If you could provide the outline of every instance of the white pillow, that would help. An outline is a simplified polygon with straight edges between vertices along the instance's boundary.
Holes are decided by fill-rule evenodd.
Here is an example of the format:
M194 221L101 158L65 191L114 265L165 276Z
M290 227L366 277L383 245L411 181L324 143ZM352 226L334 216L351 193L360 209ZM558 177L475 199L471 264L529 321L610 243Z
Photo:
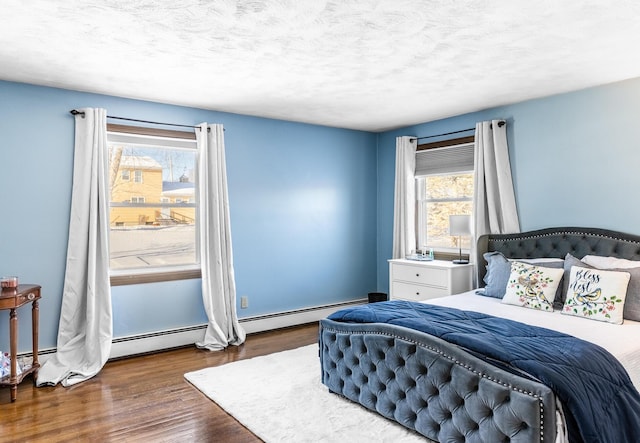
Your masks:
M630 276L628 272L611 271L572 266L570 272L569 285L562 313L616 324L623 324L623 310Z
M540 258L528 259L517 258L513 259L509 259L509 261L519 261L524 263L533 264L546 263L544 264L553 263L563 263L565 259L561 258Z
M591 266L601 269L626 269L640 267L640 261L635 260L631 260L614 257L609 257L593 255L587 255L582 258L583 262Z
M552 312L555 295L564 272L562 268L551 268L541 267L521 262L511 262L511 271L502 303L515 305L535 309Z

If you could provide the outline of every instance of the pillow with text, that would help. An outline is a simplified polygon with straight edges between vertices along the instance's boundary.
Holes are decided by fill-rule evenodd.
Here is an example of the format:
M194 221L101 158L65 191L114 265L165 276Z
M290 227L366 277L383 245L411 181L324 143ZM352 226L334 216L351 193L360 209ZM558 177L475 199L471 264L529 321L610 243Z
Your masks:
M567 293L562 313L610 323L623 324L623 312L630 276L629 272L612 271L576 266L571 268Z

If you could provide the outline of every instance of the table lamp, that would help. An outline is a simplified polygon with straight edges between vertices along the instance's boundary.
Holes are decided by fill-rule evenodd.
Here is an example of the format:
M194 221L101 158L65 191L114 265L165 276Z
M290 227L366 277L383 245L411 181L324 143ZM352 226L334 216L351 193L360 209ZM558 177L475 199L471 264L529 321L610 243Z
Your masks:
M471 235L470 222L472 218L468 215L449 215L449 231L450 235L454 236L458 236L459 254L459 259L452 260L454 264L468 264L470 260L462 259L461 244L461 236L467 236Z

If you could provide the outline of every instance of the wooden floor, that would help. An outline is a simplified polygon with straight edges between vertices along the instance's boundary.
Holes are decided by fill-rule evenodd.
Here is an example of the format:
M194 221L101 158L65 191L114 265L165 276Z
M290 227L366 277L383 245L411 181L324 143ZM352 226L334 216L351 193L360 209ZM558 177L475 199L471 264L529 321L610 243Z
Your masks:
M302 346L317 342L318 324L313 324L249 335L244 345L219 352L202 351L192 347L108 362L100 373L92 379L69 388L59 386L35 388L28 378L18 388L17 402L11 403L9 388L0 388L0 441L35 442L89 442L259 442L260 440L185 380L183 373Z

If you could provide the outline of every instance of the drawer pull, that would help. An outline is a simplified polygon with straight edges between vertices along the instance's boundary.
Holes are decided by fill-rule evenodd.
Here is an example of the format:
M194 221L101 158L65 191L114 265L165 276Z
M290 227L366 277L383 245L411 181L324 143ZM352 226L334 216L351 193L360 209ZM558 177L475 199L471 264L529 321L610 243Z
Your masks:
M36 297L34 293L30 293L27 295L27 299L30 300L36 299L34 298Z
M416 277L419 277L421 275L418 273L416 273Z

